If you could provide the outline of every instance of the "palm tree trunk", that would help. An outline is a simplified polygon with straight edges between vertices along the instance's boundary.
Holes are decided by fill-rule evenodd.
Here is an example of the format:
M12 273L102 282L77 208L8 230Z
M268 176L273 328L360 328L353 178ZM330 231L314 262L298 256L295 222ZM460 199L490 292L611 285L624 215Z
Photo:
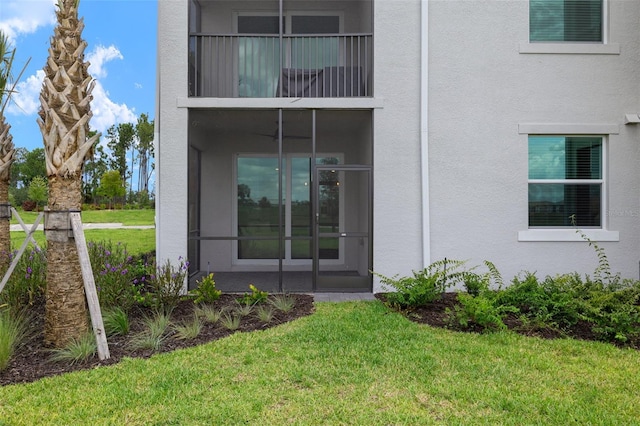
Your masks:
M62 347L71 340L80 338L89 328L88 316L82 274L74 239L68 237L69 231L47 231L47 277L45 335L45 343L57 347ZM58 176L49 176L49 211L59 211L80 210L82 197L81 190L81 180L77 178L62 178Z
M11 250L10 229L10 221L8 217L4 218L0 217L0 266L8 266L9 262L9 255ZM9 184L1 179L0 182L0 203L7 203L7 207L6 206L7 214L9 209L7 201L9 193Z

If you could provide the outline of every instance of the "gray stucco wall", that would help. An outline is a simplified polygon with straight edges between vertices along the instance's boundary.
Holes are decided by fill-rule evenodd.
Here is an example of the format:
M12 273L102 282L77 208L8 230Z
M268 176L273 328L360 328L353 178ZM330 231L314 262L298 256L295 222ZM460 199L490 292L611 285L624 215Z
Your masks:
M597 265L595 253L585 242L518 242L518 232L528 228L527 188L528 168L528 136L518 131L521 123L538 123L563 127L601 124L617 126L619 133L608 136L608 209L605 213L606 228L619 232L619 241L599 243L606 251L613 269L629 277L638 277L638 261L640 257L639 219L638 126L624 125L624 114L638 111L638 23L640 2L608 1L610 14L609 41L620 45L620 54L520 54L528 39L528 1L449 1L431 0L429 12L429 125L432 259L450 258L469 259L474 265L486 259L495 263L507 280L522 270L537 271L539 276L575 271L591 274Z

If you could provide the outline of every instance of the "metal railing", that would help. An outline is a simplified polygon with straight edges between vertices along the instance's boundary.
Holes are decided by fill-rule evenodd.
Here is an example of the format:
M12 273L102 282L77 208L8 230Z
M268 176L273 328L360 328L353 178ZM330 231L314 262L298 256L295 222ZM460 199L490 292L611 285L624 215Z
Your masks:
M202 97L249 97L253 98L276 97L372 97L372 34L335 34L271 35L259 34L225 35L197 34L190 36L189 65L189 96Z

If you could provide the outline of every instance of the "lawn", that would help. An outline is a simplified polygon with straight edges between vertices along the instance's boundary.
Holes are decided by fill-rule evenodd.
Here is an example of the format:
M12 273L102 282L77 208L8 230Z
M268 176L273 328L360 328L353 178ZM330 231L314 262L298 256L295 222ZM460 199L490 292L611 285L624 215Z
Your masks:
M126 246L128 252L135 254L147 253L155 249L155 229L90 229L85 231L85 240L96 242L108 240L116 243L120 242ZM83 223L121 223L126 226L154 225L155 210L101 210L99 211L84 211L81 216ZM14 249L19 248L23 242L26 234L20 231L12 231L11 236L11 241ZM33 212L24 212L20 211L19 214L24 223L28 225L34 223L39 213ZM46 247L44 232L40 230L34 233L34 237L41 247ZM11 219L11 224L19 224L15 217Z
M81 215L83 223L121 223L128 226L147 225L154 225L155 221L155 210L149 209L143 209L139 210L88 210L81 212ZM31 224L35 222L38 212L33 212L17 211L25 224ZM11 224L20 224L14 216L11 220Z
M48 378L37 382L0 388L0 424L274 424L355 424L359 425L384 424L539 424L552 425L581 424L639 424L640 414L640 394L639 352L602 343L570 340L543 340L510 333L480 334L460 333L413 323L398 313L391 312L380 302L317 303L316 314L261 332L239 333L208 344L142 359L126 359L117 365Z

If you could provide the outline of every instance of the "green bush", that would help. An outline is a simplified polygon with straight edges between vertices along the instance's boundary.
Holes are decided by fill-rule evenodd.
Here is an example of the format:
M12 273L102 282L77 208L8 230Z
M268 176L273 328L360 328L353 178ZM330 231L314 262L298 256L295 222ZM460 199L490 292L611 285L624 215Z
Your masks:
M222 291L216 288L216 284L213 277L214 273L209 273L209 274L196 282L197 286L195 289L191 291L191 295L194 296L194 303L199 304L204 303L209 304L214 302L220 298Z
M590 289L585 300L585 311L583 318L593 324L592 329L598 338L607 341L625 342L629 339L640 335L640 281L622 280L612 286L604 285Z
M144 281L145 274L140 269L133 257L127 251L125 246L121 244L114 244L108 240L100 242L89 242L87 245L100 304L104 308L120 307L125 313L129 311L139 298L141 284L140 280Z
M245 305L253 305L267 301L268 297L268 292L260 290L252 284L248 285L252 293L244 293L244 295L238 299L238 302Z
M44 294L46 279L46 256L45 251L38 248L27 248L19 260L11 276L0 294L0 305L6 304L13 313L17 313L34 304L36 298ZM6 265L10 264L16 256L17 251L11 252L6 260ZM7 268L0 268L3 276Z
M503 321L504 316L507 311L513 311L513 308L495 305L493 300L488 297L483 295L473 296L469 294L461 293L457 293L458 302L453 311L448 310L450 325L454 328L460 328L465 329L469 328L473 325L478 325L484 331L493 331L504 330L507 328Z
M413 276L397 278L398 276L389 277L376 273L382 283L388 290L392 290L387 296L387 303L394 307L402 308L422 306L441 298L443 293L449 288L463 280L465 272L457 270L465 263L463 261L445 259L434 262L426 268L420 271L413 271Z
M154 268L155 274L151 276L148 296L150 305L156 312L170 315L181 300L184 286L188 273L189 262L180 257L178 265L176 267L168 260L163 264Z

